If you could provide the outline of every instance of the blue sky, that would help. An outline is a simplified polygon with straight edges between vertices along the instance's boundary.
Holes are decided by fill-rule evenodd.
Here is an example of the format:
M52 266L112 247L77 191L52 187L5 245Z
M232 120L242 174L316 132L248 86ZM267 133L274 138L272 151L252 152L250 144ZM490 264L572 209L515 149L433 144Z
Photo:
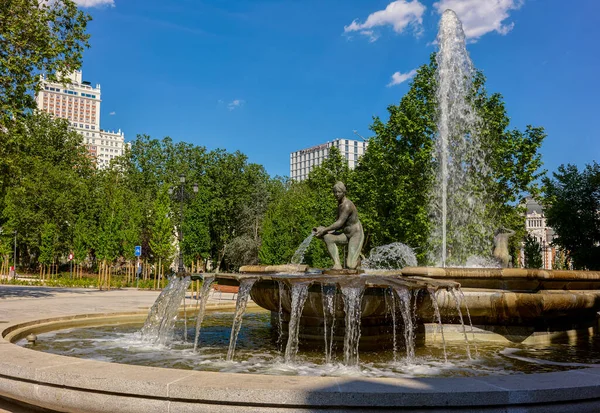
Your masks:
M513 127L522 128L528 124L545 127L548 134L542 150L546 170L553 171L564 162L582 166L600 158L600 141L598 132L600 55L598 51L600 2L596 0L405 0L211 0L76 0L94 17L89 26L92 47L84 53L83 79L102 85L101 126L105 129L122 129L130 141L139 133L158 138L169 136L175 140L246 153L250 162L262 163L271 175L289 175L289 152L338 138L355 138L354 129L367 138L373 115L387 119L387 105L398 103L409 87L411 71L430 59L441 10L452 7L461 18L470 41L468 48L475 66L486 73L488 91L503 94Z

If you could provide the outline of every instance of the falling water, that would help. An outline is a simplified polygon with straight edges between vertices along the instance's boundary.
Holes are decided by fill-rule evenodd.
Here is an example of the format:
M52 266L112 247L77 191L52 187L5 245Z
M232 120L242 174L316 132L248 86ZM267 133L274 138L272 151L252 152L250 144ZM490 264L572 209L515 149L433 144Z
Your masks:
M322 283L321 286L323 311L324 329L325 362L328 364L332 362L333 345L335 322L335 301L337 289L335 284L327 284ZM328 326L328 320L330 321Z
M171 339L180 304L191 281L189 277L178 277L174 276L170 278L168 285L163 290L153 305L141 330L141 335L143 339L154 344L164 345Z
M446 363L447 361L446 343L445 340L443 326L440 312L437 300L437 295L435 289L428 289L431 297L432 305L434 309L435 316L438 327L439 326L441 333L443 347L444 359Z
M476 356L477 357L479 356L479 352L478 352L476 340L473 326L467 301L465 300L465 296L463 291L459 288L457 291L459 297L462 304L464 301L465 310L466 308L467 317L470 327L470 331L472 336L472 340Z
M390 313L392 318L392 323L393 345L393 361L396 362L397 360L397 332L396 311L396 307L394 291L392 288L388 288L386 294L384 296L386 307L386 312ZM390 297L388 302L388 292Z
M279 297L278 304L278 336L277 343L278 351L281 353L283 349L283 307L282 305L284 296L285 288L285 283L279 279L278 284L278 293Z
M364 285L359 286L345 286L341 287L342 294L344 302L345 318L344 356L344 365L358 365L359 359L359 344L361 332L361 315L362 309L361 307L364 290Z
M305 302L308 296L308 288L312 282L301 282L292 284L291 291L291 308L289 326L288 339L285 354L285 363L293 363L298 352L299 340L300 317L301 317Z
M399 298L400 302L399 308L404 322L404 335L407 358L409 360L413 360L415 356L415 334L413 320L413 315L411 311L411 291L405 287L397 287L395 290Z
M234 356L235 348L239 332L241 327L243 315L246 309L250 291L253 285L256 281L256 279L243 279L240 283L240 285L236 302L236 308L232 325L227 356L226 361L232 361Z
M196 323L194 345L194 351L196 351L199 340L200 331L202 322L204 318L206 305L210 291L210 288L215 279L215 276L206 276L203 280L202 288L200 293L198 310L197 314Z
M486 190L484 182L489 175L489 169L485 162L486 154L478 131L480 120L469 99L473 91L473 77L475 73L466 48L465 37L460 20L452 10L447 10L442 14L437 40L439 47L436 57L437 65L436 79L437 85L436 97L438 106L437 117L437 128L438 134L435 146L435 160L438 166L434 188L430 204L430 214L433 218L432 244L434 248L432 259L445 267L449 261L454 265L462 263L473 253L480 254L490 249L493 226L486 212L487 201Z
M307 236L297 249L294 254L291 260L291 264L298 265L302 264L306 250L307 250L314 236L314 233L312 233L308 236Z
M450 292L454 299L456 306L457 311L462 328L465 340L466 345L466 349L467 355L470 360L472 359L471 355L469 342L463 318L461 307L461 303L458 295L455 288L451 288Z

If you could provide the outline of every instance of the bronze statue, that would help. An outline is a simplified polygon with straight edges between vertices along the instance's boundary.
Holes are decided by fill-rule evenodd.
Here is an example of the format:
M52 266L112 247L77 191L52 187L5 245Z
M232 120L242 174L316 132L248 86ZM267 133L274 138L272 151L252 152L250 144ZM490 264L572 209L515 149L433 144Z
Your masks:
M343 182L337 182L333 188L333 192L338 202L338 216L336 221L332 224L326 227L320 226L313 229L317 238L322 238L326 244L328 251L334 262L333 269L342 269L337 244L348 245L348 251L346 259L346 268L355 270L358 265L360 253L364 242L364 235L362 226L359 219L357 210L354 204L346 196L346 188Z
M512 259L509 253L508 248L508 239L515 234L515 231L509 229L503 228L499 228L496 232L493 241L494 244L493 255L499 262L502 268L512 267Z

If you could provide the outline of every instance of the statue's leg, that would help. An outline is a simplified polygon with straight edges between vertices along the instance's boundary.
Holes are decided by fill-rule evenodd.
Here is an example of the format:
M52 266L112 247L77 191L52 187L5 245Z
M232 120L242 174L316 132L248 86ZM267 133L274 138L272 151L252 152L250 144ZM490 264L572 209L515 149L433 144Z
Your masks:
M342 266L340 262L339 253L338 249L337 244L344 244L348 241L344 234L327 234L322 238L326 244L329 253L334 262L333 269L342 269Z
M353 235L348 241L348 251L346 263L348 269L355 269L357 268L360 255L364 241L364 234L361 230L360 232Z

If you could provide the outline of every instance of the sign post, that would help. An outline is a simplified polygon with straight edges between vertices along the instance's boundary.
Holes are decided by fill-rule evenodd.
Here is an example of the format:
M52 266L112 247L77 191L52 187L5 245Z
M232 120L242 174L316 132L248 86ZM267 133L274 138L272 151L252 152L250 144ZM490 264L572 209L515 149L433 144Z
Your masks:
M135 246L134 254L137 258L137 262L136 281L136 289L138 289L139 284L139 280L141 273L141 267L140 258L142 254L142 247L140 246Z

